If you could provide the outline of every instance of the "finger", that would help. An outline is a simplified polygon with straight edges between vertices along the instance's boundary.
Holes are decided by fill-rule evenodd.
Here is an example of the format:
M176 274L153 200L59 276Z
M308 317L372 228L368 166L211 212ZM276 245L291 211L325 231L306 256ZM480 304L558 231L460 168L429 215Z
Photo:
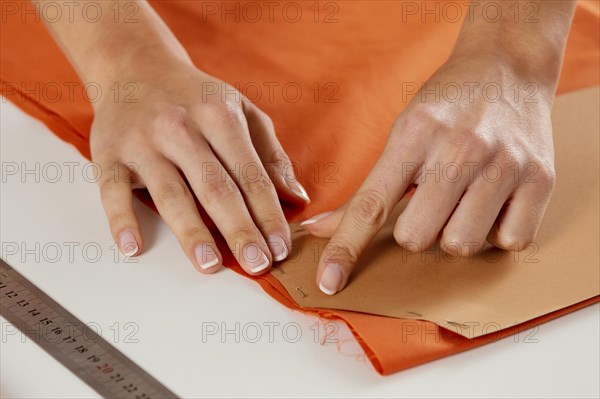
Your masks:
M240 117L217 118L219 122L203 129L211 129L212 133L209 137L209 143L213 151L226 169L233 172L229 174L239 188L254 222L266 240L274 261L281 261L289 255L291 248L291 236L288 223L285 218L275 189L250 139L243 113ZM225 107L230 112L235 112L229 107Z
M272 258L269 247L253 220L247 208L242 195L236 184L212 151L210 147L200 134L189 131L180 131L178 139L165 141L162 146L165 155L180 167L200 203L221 233L239 264L248 274L255 275L265 273L271 265ZM279 244L280 251L284 244Z
M484 177L475 180L467 189L443 231L440 245L443 250L453 255L460 256L471 256L477 253L485 246L486 238L499 214L514 185L511 179L500 181L492 181Z
M468 174L464 173L459 163L442 161L433 161L425 164L421 170L420 176L417 180L419 184L415 193L398 219L394 228L394 237L398 244L411 251L418 252L427 249L435 240L456 206L468 184Z
M317 274L317 283L322 292L332 295L340 291L346 284L354 266L363 250L381 228L387 219L390 212L414 178L413 174L401 176L402 165L398 163L398 159L409 159L406 149L393 149L388 146L370 174L354 196L350 200L336 230L322 254L319 263Z
M110 161L106 162L99 162L101 173L98 180L100 189L100 194L102 202L110 227L113 238L118 244L120 251L126 256L134 256L140 253L143 248L143 243L138 221L133 208L133 201L131 184L132 178L131 170L121 163L116 161Z
M293 165L277 138L273 124L270 118L256 106L246 100L243 103L243 109L248 125L250 136L257 153L269 175L278 193L283 199L298 202L309 203L310 199L305 189L297 179L294 173Z
M306 230L314 236L328 238L332 236L337 228L347 207L347 203L344 203L342 206L332 211L325 212L315 215L299 224ZM408 190L405 194L405 196L412 192L412 190Z
M509 250L520 251L528 247L534 240L549 202L555 183L554 169L546 168L541 170L528 181L522 183L508 200L491 230L488 236L488 240L497 247Z
M332 211L325 212L315 215L299 224L302 227L316 237L322 237L329 238L334 234L340 223L347 206L347 202L340 207Z
M155 156L160 159L147 160L140 163L143 167L140 172L147 183L148 189L160 215L175 235L184 251L198 271L205 273L212 273L218 270L222 262L222 258L210 233L200 217L193 198L188 188L175 166L159 155Z

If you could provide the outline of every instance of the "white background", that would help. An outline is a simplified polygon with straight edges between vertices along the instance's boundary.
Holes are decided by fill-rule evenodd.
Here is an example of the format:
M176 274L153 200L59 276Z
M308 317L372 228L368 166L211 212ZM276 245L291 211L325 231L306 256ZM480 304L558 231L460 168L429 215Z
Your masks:
M278 396L287 397L477 397L481 396L599 397L600 318L597 304L543 325L525 342L530 332L385 377L379 376L365 359L344 328L338 335L346 341L340 353L335 345L315 343L313 323L318 320L288 310L264 293L257 284L226 269L210 277L197 273L188 262L175 239L158 217L142 205L137 206L145 234L146 250L136 263L115 262L113 246L95 183L86 181L83 175L85 160L70 146L60 141L41 124L2 99L1 110L1 157L3 168L18 163L19 173L14 176L3 175L1 195L1 239L3 246L14 242L29 249L39 245L40 260L33 255L2 255L12 266L83 321L99 325L105 338L176 393L184 397ZM30 341L21 336L6 320L0 318L1 332L0 394L3 398L22 397L97 397L96 393ZM262 337L256 344L242 339L238 343L234 334L207 336L202 334L203 323L214 323L234 330L236 321L242 329L248 323L280 323L269 343L267 326L262 329ZM289 322L301 327L302 336L298 342L283 334L282 327ZM83 247L86 243L101 248L102 254L96 262L86 261ZM125 335L134 331L124 325L133 322L138 329L132 338L138 342L124 342ZM43 254L52 247L63 247L61 258L53 264L56 252ZM64 162L76 162L71 183ZM64 243L79 243L71 259ZM32 170L39 162L39 173L23 174L24 167ZM89 245L88 259L96 256ZM63 176L54 182L57 169Z

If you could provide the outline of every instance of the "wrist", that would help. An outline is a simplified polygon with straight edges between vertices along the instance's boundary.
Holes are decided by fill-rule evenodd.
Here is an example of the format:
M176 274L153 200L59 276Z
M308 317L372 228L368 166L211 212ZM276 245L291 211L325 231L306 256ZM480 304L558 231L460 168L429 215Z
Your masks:
M146 83L160 82L170 74L189 68L195 68L192 62L185 52L180 53L157 47L146 46L131 51L126 54L119 55L109 52L96 55L97 59L97 65L106 65L105 69L90 68L84 73L80 74L83 82L86 86L91 104L96 113L100 108L111 103L137 103L140 96L144 96L144 87L147 87Z
M465 38L457 42L449 59L449 63L465 61L484 64L488 67L507 72L512 76L522 81L536 82L540 87L553 91L556 87L561 69L563 54L563 48L555 42L546 40L542 37L529 36L526 40L514 40L496 37L482 37L473 38Z
M83 55L86 61L81 64L79 74L83 81L93 81L102 84L111 81L118 80L123 77L137 77L142 78L159 70L163 66L185 64L193 65L189 56L181 46L172 46L162 43L149 44L130 41L125 45L114 48L111 44L104 49L97 47L93 54Z
M547 88L554 93L560 74L565 46L575 7L575 1L547 1L537 0L497 2L491 1L498 10L498 17L492 20L477 10L490 0L483 0L471 3L469 16L464 23L450 59L468 60L474 57L488 60L510 72L514 76L537 83L541 88ZM525 16L523 10L534 10Z
M96 23L90 23L77 17L72 24L60 23L47 25L71 62L83 82L92 82L103 85L107 82L118 80L122 77L142 76L150 74L152 70L166 64L192 63L190 57L174 35L146 1L133 0L126 4L138 6L135 24L113 18L111 7L115 6L110 2L100 2L99 5L102 9L102 18Z

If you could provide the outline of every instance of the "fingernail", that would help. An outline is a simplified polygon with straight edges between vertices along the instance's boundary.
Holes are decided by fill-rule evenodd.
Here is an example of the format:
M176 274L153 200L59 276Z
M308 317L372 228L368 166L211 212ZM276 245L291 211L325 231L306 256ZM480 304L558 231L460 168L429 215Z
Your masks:
M243 261L248 269L253 273L257 273L264 270L269 267L270 263L267 256L257 244L252 243L245 246L242 252L242 257Z
M197 246L195 250L195 254L198 264L201 269L206 270L211 268L215 266L219 263L219 259L214 248L210 245L204 243Z
M293 192L299 197L303 199L305 202L309 203L310 199L305 189L297 180L293 180L291 181L287 180L288 185Z
M280 261L284 259L288 256L288 249L283 238L279 235L274 234L268 236L268 242L271 252L273 256L273 260L276 262Z
M316 222L325 218L333 213L333 211L328 211L316 215L309 219L305 221L300 223L300 226L304 226L315 223Z
M125 256L131 256L135 255L139 251L139 247L136 240L135 235L130 231L125 231L120 234L119 239L121 250Z
M343 274L342 270L339 265L334 263L326 264L325 270L323 271L319 285L321 291L328 295L333 295L340 290L343 278Z

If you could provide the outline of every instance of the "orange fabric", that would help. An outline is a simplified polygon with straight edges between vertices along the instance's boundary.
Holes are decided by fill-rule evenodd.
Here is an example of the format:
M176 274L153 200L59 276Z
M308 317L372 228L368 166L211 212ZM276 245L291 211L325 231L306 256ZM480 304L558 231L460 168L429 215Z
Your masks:
M303 10L299 22L289 22L296 15L291 8L283 15L284 2L278 2L271 19L266 12L257 21L252 11L232 2L209 2L221 11L225 3L229 10L239 7L240 20L236 23L234 14L203 14L202 1L151 1L153 6L174 32L199 68L241 89L273 118L281 143L299 168L299 178L314 201L305 210L285 209L291 219L300 219L340 205L354 192L375 162L385 142L390 125L409 99L402 82L423 83L449 55L461 24L444 18L438 23L430 15L424 24L419 17L408 18L402 23L402 2L380 1L340 1L316 14L310 7L314 2L293 2ZM42 24L36 21L31 3L2 0L0 79L2 94L32 116L42 121L60 138L74 145L86 158L90 157L88 139L93 113L77 76ZM388 374L493 341L598 301L594 298L499 333L469 340L428 322L394 319L344 311L301 309L327 318L344 320L349 325L378 372ZM580 4L576 13L558 91L562 93L599 84L599 16L596 4ZM276 279L268 275L255 280L274 298L291 309L300 310ZM242 272L229 255L225 261L237 272ZM18 4L16 17L8 3ZM302 96L296 101L298 87Z

